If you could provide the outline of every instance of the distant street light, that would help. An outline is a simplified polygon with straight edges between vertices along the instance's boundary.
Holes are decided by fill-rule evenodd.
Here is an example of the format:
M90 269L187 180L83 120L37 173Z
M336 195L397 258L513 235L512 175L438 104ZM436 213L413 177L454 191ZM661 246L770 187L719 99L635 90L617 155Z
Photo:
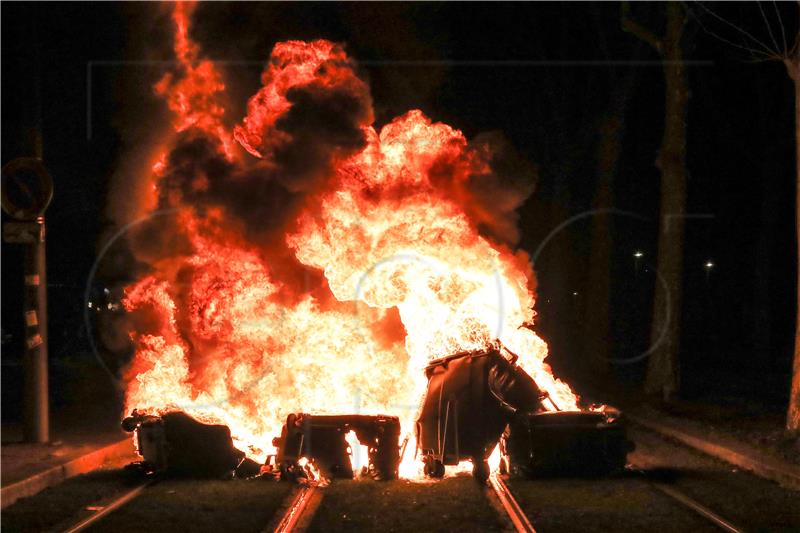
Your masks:
M638 277L638 275L640 267L640 263L641 259L644 255L644 254L641 250L637 250L633 253L634 261L635 273L635 277Z
M712 270L715 266L714 262L711 260L707 260L704 264L703 266L705 270L706 274L706 280L708 281Z

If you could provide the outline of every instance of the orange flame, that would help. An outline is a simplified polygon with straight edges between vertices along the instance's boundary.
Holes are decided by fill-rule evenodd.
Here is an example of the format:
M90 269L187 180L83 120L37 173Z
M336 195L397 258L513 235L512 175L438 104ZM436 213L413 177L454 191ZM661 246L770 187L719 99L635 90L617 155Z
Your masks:
M288 413L305 410L321 413L378 412L398 415L408 431L426 383L422 368L433 358L461 350L484 347L498 340L520 356L519 363L562 409L576 409L578 399L567 384L555 378L546 362L547 346L530 328L534 318L533 274L528 255L483 238L452 190L465 187L472 175L489 173L491 153L471 147L463 133L413 110L377 130L372 127L371 111L357 120L366 145L353 153L335 152L322 187L305 198L300 214L282 244L301 263L324 274L330 294L298 290L286 297L287 283L273 272L269 251L247 238L235 216L223 209L193 209L189 199L170 196L161 180L169 168L169 138L153 169L159 193L178 209L177 224L190 243L189 250L153 262L151 273L126 289L125 307L131 312L136 352L129 373L125 408L157 412L179 408L199 418L229 424L236 444L258 460L273 451L270 444ZM155 86L175 115L175 132L194 130L214 139L222 156L233 165L256 164L238 161L232 138L265 164L290 134L281 129L281 120L292 108L292 89L299 86L355 94L368 101L370 92L341 47L326 41L278 43L262 78L264 87L248 102L248 116L231 132L223 123L224 108L219 102L225 87L212 62L200 59L197 45L189 37L190 6L175 4L175 53L180 65L179 76L168 74ZM409 459L401 472L414 472ZM198 189L208 186L198 175Z
M193 128L197 128L219 139L223 146L225 155L229 160L233 159L234 148L230 132L223 126L222 119L225 109L218 101L218 95L225 90L225 85L212 62L198 59L199 52L198 47L189 37L189 23L195 4L188 2L176 2L174 5L173 18L176 28L174 39L174 51L179 64L179 70L183 75L177 79L172 73L166 73L154 88L157 94L165 98L169 108L175 115L174 127L178 132Z

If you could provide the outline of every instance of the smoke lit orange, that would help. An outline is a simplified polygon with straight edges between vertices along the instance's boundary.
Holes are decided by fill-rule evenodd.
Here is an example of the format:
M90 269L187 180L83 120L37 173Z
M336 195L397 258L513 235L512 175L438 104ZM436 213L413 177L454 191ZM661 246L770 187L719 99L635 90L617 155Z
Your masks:
M125 306L130 312L136 353L128 373L126 408L157 412L178 407L201 419L229 424L237 445L259 460L272 451L271 441L288 412L378 412L399 415L408 432L425 383L422 368L433 358L499 341L519 355L521 365L562 409L577 409L577 398L567 385L555 378L545 361L548 346L533 332L533 273L528 256L500 238L480 231L478 215L491 216L489 208L474 192L475 181L502 180L493 174L491 145L469 143L463 133L413 110L378 129L374 127L369 90L341 46L326 41L277 43L262 78L263 86L249 102L247 116L233 128L225 124L223 77L189 37L191 9L178 2L174 13L177 68L155 86L175 116L174 133L163 141L152 176L161 207L176 211L171 223L158 226L159 254L145 254L149 272L126 290ZM291 208L280 222L251 216L276 199L257 192L279 190ZM256 184L249 197L230 199L243 183ZM132 244L135 253L151 244Z

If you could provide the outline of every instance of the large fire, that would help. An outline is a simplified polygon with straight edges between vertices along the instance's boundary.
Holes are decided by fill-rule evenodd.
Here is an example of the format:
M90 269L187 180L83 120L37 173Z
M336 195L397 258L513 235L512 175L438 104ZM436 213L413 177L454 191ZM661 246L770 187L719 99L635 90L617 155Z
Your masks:
M272 452L271 441L288 413L300 411L398 414L408 432L426 382L422 370L429 360L461 350L483 347L498 340L521 357L519 363L562 409L577 409L577 398L567 384L554 377L545 361L548 346L531 330L534 316L533 273L528 256L498 235L516 231L510 214L519 204L502 195L488 198L480 184L502 183L494 170L495 149L492 143L469 142L461 132L413 110L377 130L374 126L369 89L340 45L326 41L277 43L262 77L263 87L249 100L246 117L233 128L226 124L222 75L211 61L201 59L198 45L189 36L192 6L178 2L174 8L176 68L155 85L174 115L174 129L159 147L150 176L152 224L131 237L131 247L148 272L126 290L125 306L130 313L135 356L127 375L126 408L157 412L179 408L201 419L230 425L236 445L258 460Z

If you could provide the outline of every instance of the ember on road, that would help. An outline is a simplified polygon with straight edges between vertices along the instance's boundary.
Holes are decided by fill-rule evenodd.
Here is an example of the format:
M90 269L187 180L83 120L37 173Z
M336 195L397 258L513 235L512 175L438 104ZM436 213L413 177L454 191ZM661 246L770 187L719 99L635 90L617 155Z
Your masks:
M419 3L189 2L3 2L2 43L2 421L0 525L4 531L114 532L513 531L520 533L589 531L800 531L800 3L755 2Z

